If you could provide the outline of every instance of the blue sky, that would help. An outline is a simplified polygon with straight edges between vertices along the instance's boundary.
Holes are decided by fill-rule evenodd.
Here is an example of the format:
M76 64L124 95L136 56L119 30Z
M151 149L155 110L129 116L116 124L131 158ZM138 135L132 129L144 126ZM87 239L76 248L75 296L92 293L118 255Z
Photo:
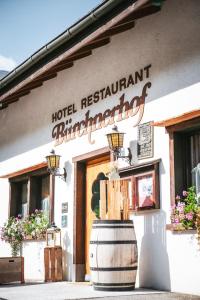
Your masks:
M26 59L41 47L62 32L92 9L102 2L102 0L0 0L0 70L6 70L10 71Z

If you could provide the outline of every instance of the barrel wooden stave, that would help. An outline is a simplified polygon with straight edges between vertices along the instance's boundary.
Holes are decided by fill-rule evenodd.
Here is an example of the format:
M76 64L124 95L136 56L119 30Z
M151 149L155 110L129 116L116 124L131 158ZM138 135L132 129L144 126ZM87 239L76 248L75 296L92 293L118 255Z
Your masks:
M106 221L98 220L94 221L92 231L90 245L90 259L91 277L93 284L95 290L131 290L135 288L135 283L137 268L137 244L133 224L130 220L126 221L104 220Z

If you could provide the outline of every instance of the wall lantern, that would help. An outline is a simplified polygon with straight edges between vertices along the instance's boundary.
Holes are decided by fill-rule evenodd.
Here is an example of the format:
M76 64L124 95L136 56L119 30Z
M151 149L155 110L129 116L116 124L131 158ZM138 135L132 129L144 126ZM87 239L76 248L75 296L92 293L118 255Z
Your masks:
M48 165L48 169L49 173L55 176L59 176L60 177L65 181L66 181L67 173L65 168L62 169L64 170L63 174L59 173L60 157L60 155L56 155L54 150L52 150L50 155L46 156L47 163Z
M132 156L130 148L128 148L128 155L126 156L122 155L121 151L123 147L124 134L126 133L119 132L117 127L116 125L112 128L112 132L107 134L106 134L108 141L109 147L113 153L114 155L114 159L117 160L118 158L122 158L127 160L130 165L131 165L131 162Z
M61 246L61 229L56 226L55 223L52 223L51 227L47 229L46 236L46 246L49 247L56 247Z

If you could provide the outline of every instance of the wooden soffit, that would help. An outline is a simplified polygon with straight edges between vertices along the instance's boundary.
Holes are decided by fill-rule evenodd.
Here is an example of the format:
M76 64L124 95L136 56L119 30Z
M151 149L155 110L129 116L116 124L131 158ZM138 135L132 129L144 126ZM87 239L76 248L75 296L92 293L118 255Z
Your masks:
M1 176L0 177L2 179L9 178L7 179L11 178L25 174L36 171L38 170L46 167L47 169L47 164L46 162L42 162L42 163L35 165L29 167L21 170L16 171L12 173L11 173Z
M151 1L143 0L139 0L133 4L103 25L95 31L87 36L64 52L49 62L48 62L42 67L0 96L0 101L1 105L0 109L4 109L10 104L19 100L23 96L29 94L32 89L42 86L43 82L51 79L57 76L57 72L61 71L65 69L73 67L75 61L83 58L88 56L92 54L92 50L107 45L110 41L110 37L114 35L133 28L135 24L135 20L141 18L145 16L150 15L159 11L160 7L152 5Z
M199 124L200 126L200 109L196 110L193 110L189 112L173 117L168 119L156 122L152 122L151 125L154 126L167 127L165 128L169 131L174 131L179 129L183 129L189 127L190 124L193 125Z

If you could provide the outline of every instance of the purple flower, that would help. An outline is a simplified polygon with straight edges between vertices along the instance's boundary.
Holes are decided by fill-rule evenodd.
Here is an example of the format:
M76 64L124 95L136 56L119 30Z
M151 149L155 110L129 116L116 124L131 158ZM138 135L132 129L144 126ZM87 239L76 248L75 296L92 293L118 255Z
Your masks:
M181 199L179 195L177 195L176 198L176 200L180 200Z

